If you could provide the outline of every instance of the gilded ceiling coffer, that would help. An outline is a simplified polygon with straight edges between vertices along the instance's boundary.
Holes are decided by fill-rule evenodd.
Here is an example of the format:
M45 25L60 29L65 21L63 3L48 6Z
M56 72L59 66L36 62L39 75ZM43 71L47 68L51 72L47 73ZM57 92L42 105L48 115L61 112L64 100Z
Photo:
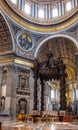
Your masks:
M60 110L66 110L67 105L66 98L66 82L65 77L66 79L66 74L65 72L66 66L63 62L62 58L60 56L59 58L55 60L53 57L54 57L54 55L50 50L47 55L47 61L43 62L40 63L36 58L34 66L35 67L31 70L33 70L35 75L35 78L36 82L35 80L34 93L34 110L37 110L37 78L40 78L41 82L41 111L44 111L44 80L46 81L54 79L60 80Z

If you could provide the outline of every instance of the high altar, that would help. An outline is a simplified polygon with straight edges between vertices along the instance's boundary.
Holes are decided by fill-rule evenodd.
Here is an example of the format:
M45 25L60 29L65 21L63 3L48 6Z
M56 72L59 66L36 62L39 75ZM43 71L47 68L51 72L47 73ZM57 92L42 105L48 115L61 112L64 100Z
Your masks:
M67 75L65 72L66 66L63 62L62 57L60 57L56 60L53 59L54 55L49 49L49 51L47 55L47 61L43 62L40 63L36 58L34 62L34 67L32 69L34 73L35 82L34 87L34 105L33 112L34 112L38 111L37 106L37 101L38 97L37 88L38 90L37 82L38 78L40 78L41 86L41 109L40 113L44 113L45 109L44 104L44 88L45 90L44 80L46 81L54 79L55 81L55 79L60 80L60 111L66 111L67 107L66 94L66 81L65 79ZM37 114L38 113L34 114L37 115Z

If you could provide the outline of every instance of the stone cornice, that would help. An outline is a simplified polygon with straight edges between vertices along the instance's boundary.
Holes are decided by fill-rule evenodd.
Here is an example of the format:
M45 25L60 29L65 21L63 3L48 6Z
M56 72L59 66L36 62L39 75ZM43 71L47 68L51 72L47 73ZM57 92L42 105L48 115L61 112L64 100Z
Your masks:
M33 61L30 61L24 58L19 57L14 54L9 55L8 53L8 55L4 56L6 55L0 57L0 64L2 67L2 64L7 64L5 63L9 64L7 63L11 64L9 63L15 63L22 66L31 67L29 68L33 67Z

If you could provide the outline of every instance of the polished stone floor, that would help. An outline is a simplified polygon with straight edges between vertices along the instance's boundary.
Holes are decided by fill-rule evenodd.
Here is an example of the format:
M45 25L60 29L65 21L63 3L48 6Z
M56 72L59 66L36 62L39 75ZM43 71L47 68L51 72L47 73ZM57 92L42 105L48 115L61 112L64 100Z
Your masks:
M53 122L47 123L49 122L45 123L47 122L41 123L36 123L28 122L28 123L20 121L14 120L5 120L7 121L4 120L2 124L2 130L78 130L78 122L77 121L72 123L62 122Z

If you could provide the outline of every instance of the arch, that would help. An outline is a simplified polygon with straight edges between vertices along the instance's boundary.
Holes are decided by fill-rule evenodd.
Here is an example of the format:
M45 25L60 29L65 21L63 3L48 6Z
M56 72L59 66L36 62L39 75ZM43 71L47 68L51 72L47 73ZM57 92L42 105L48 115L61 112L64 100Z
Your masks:
M15 50L14 41L14 40L13 36L12 31L8 22L5 17L4 13L0 10L0 14L1 14L7 26L11 36L12 43L13 51Z
M35 52L34 57L35 58L37 58L37 55L38 51L43 44L48 40L52 38L63 37L68 39L72 41L73 41L73 42L77 47L78 49L78 42L72 37L68 35L60 34L56 34L58 35L53 35L49 37L48 37L41 42L38 46Z

